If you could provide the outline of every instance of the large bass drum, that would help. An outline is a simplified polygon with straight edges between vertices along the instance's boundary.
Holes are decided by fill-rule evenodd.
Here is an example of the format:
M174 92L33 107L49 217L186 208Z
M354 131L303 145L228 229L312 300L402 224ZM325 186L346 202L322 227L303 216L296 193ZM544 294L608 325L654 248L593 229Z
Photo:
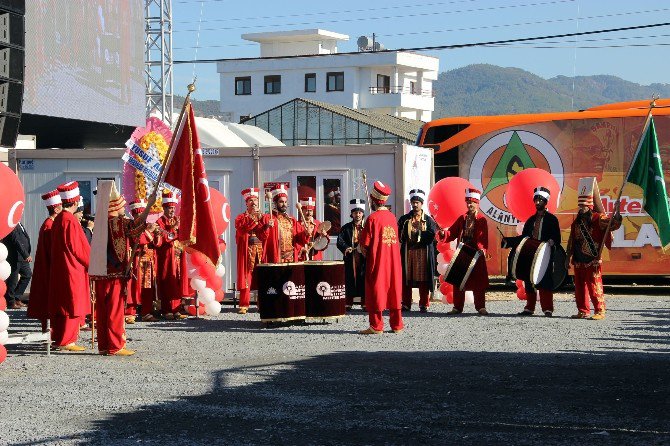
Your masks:
M528 237L524 237L521 241L514 252L512 267L512 271L516 279L531 283L533 285L539 284L547 272L551 258L551 248L548 243Z
M306 315L307 319L325 320L328 319L338 319L342 317L346 314L346 298L344 261L309 261L304 263Z
M553 290L559 289L564 282L567 276L568 272L566 268L565 263L567 255L565 250L562 245L556 245L553 254L553 271L551 271L553 282Z
M261 322L285 322L305 319L305 277L303 263L282 263L280 264L260 264L256 266L254 273L257 277L258 289L258 305Z
M444 275L444 280L449 283L455 286L460 290L463 291L470 276L473 271L481 253L478 249L472 247L461 242L458 245Z

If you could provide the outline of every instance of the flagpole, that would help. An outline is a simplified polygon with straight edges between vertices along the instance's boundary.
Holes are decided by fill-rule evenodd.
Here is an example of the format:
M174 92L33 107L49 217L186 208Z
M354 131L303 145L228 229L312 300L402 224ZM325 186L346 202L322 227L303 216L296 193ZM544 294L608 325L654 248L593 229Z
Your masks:
M163 183L167 170L171 163L175 153L174 149L180 138L183 128L184 118L186 110L190 103L190 95L195 89L195 82L187 86L188 91L183 103L171 141L165 156L154 187L150 196L147 200L147 204L144 210L138 217L134 219L136 226L145 222L151 210L157 199L157 194L159 190L159 186ZM132 260L136 254L139 245L138 240L132 242L131 253L130 258L131 260L126 268L125 277L128 277L132 266Z
M639 154L645 137L650 125L652 116L652 111L655 106L656 98L653 97L649 105L648 112L646 116L644 125L633 157L629 165L618 192L617 198L615 202L615 208L613 211L612 217L609 219L605 233L605 239L610 231L612 221L618 210L619 205L623 190ZM599 246L598 258L600 261L605 243L605 240Z

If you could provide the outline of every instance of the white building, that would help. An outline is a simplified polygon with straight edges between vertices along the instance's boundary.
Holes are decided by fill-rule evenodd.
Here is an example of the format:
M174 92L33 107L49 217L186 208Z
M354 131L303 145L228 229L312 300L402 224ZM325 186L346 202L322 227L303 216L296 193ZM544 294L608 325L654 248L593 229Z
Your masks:
M434 107L432 82L437 79L439 62L437 58L410 52L393 51L345 53L338 53L337 42L349 40L349 36L319 29L245 34L242 39L260 43L261 58L229 60L218 62L217 70L220 74L221 110L226 119L237 123L241 116L253 116L299 97L348 107L354 109L369 109L401 117L425 121L429 121Z

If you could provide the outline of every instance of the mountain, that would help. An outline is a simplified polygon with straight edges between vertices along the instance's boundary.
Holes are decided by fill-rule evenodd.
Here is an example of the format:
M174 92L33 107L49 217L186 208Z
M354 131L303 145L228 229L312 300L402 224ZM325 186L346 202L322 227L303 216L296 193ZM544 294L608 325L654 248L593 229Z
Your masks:
M221 115L220 106L220 100L201 100L191 99L195 115L199 117L215 117ZM175 112L179 112L183 104L184 96L175 95L173 99Z
M568 77L562 76L546 79L518 68L509 68L486 64L476 64L444 72L439 74L437 80L433 85L435 93L435 110L433 114L434 119L447 116L486 115L578 110L608 103L646 99L651 99L653 94L658 94L662 97L670 97L670 84L653 84L646 86L624 80L615 76L605 75Z
M526 113L557 111L572 111L609 103L635 100L650 99L654 93L664 97L670 97L670 84L662 84L658 83L645 86L610 75L579 76L575 77L559 76L549 79L545 79L522 69L484 64L476 64L440 73L433 85L435 93L435 108L433 119L448 116L492 115L501 114ZM221 116L219 100L194 100L193 101L196 116ZM183 96L174 96L175 109L179 110L184 100Z

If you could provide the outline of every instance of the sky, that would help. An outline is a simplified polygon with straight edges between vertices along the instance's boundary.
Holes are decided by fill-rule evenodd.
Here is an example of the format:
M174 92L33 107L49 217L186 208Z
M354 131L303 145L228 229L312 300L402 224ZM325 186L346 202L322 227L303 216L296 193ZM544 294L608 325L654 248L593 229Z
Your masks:
M260 56L259 44L242 40L241 35L246 33L318 28L349 35L350 40L339 45L339 52L356 51L357 36L375 34L377 40L389 49L485 42L654 24L670 22L670 2L663 0L496 0L426 0L422 3L400 0L371 1L341 0L334 2L294 0L257 0L249 3L231 0L172 0L173 28L173 59L179 61ZM608 74L645 85L670 82L670 25L651 28L499 46L431 51L423 53L440 58L440 72L478 63L521 68L543 77ZM183 95L194 74L197 78L196 99L219 99L219 83L215 63L175 64L174 73L174 93Z

